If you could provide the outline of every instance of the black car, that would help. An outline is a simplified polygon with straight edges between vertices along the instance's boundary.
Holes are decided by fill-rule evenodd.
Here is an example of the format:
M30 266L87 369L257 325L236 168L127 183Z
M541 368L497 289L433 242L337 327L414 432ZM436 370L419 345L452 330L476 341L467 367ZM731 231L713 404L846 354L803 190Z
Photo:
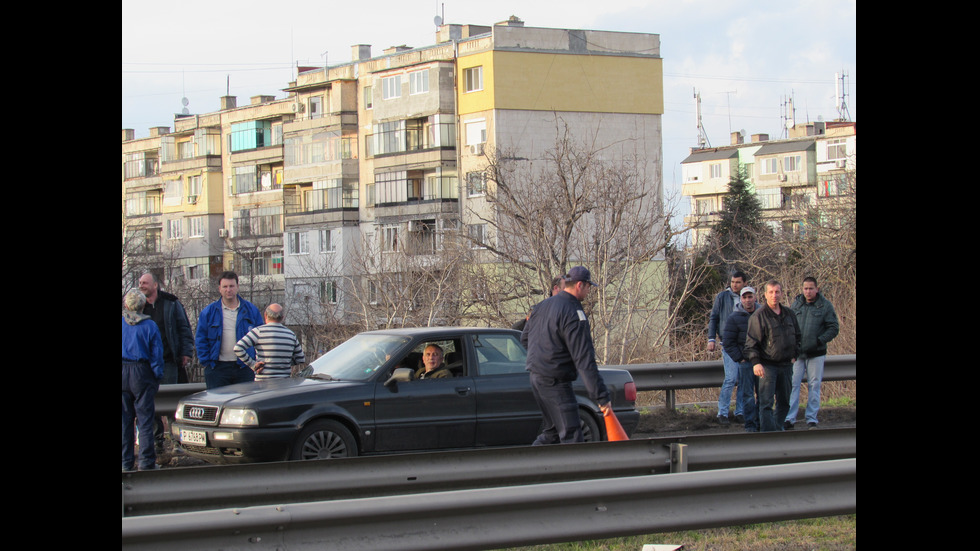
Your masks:
M347 457L360 455L531 444L540 431L542 417L531 390L520 333L511 329L440 327L365 332L354 337L312 362L299 377L235 384L193 394L180 400L172 428L174 440L190 455L214 463L233 463ZM636 387L628 370L600 369L611 395L614 411L627 434L631 434L640 419L635 407ZM588 398L583 384L575 381L586 442L605 439L605 428L599 407ZM454 377L435 379L415 379L425 346L434 343L440 346Z

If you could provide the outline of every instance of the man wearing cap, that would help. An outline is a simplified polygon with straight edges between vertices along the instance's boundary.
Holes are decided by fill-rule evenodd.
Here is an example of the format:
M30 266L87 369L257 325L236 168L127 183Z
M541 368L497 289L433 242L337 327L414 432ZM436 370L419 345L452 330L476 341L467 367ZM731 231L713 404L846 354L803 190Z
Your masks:
M758 378L754 375L753 366L745 357L744 348L749 317L755 312L757 305L754 288L745 285L740 291L740 302L725 322L722 329L722 336L723 350L738 365L738 392L741 399L745 431L750 432L758 432L759 424L756 397L758 389Z
M611 406L609 393L598 370L590 325L581 303L595 285L587 268L576 266L566 274L562 291L539 303L532 311L522 332L521 341L527 349L527 369L530 373L532 390L544 417L544 429L532 445L583 442L583 436L577 402L571 384L581 374L590 398L597 403L604 413Z

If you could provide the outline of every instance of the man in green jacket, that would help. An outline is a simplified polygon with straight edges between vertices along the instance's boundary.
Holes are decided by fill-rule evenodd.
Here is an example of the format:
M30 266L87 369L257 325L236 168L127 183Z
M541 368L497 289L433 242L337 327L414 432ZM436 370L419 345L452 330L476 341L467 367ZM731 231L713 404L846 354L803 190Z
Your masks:
M839 325L833 304L820 293L816 279L812 277L806 277L803 282L803 292L795 298L791 308L796 315L802 335L802 353L794 363L790 401L790 407L784 423L784 429L792 429L796 421L800 404L800 388L805 375L808 383L808 394L805 417L808 428L813 429L818 425L817 414L820 404L820 392L828 343L839 334Z

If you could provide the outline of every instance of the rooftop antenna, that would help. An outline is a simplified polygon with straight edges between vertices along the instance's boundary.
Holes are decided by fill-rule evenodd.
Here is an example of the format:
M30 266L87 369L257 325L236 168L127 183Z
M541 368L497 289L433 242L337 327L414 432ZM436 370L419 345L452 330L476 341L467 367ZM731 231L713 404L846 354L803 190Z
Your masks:
M788 131L795 127L795 111L792 94L790 97L785 100L782 105L782 109L783 111L781 116L783 129L780 131L782 132L781 137L788 137Z
M729 130L729 136L732 132L731 117L731 107L730 103L731 94L737 94L737 88L736 90L723 92L726 94L728 101L728 108Z
M443 24L444 20L444 2L442 5L442 15L439 15L439 4L437 1L437 6L436 15L433 21L437 29Z
M189 105L189 101L186 95L185 85L184 78L184 72L182 69L182 97L181 102L183 107L181 113L185 115L189 114L189 110L187 106Z
M324 58L324 73L326 79L328 75L328 66L327 57L328 51L325 51L319 55Z
M710 148L710 143L703 127L701 111L701 98L700 93L694 88L694 98L696 101L696 114L698 133L697 141L699 149L703 149L706 145Z
M846 98L849 94L846 90L845 79L847 78L847 74L842 71L841 73L835 73L835 84L837 101L836 106L838 113L838 121L850 121L850 115L846 103Z

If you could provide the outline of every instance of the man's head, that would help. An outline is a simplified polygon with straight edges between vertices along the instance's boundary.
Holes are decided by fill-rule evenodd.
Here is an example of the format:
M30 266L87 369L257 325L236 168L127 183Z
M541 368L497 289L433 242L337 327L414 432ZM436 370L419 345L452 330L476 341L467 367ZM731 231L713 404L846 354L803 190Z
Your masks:
M144 295L147 298L152 300L156 298L157 293L159 290L159 281L153 273L148 272L142 275L139 279L138 285L139 289Z
M782 294L781 284L774 279L767 282L765 286L765 293L766 303L770 308L774 308L780 302Z
M582 266L575 266L564 277L564 290L568 292L580 300L584 300L593 286L599 286L591 280L591 275L588 269Z
M742 288L746 283L746 278L743 272L737 271L732 273L730 281L730 287L733 293L739 294Z
M284 319L284 314L282 306L276 303L272 303L266 308L264 316L266 323L282 323Z
M743 307L746 311L751 313L755 310L756 304L755 289L749 286L744 286L740 292L740 300Z
M219 290L222 300L230 303L236 300L238 293L238 277L236 273L231 271L224 271L219 278Z
M553 296L562 290L563 286L564 280L563 276L560 276L553 278L552 283L551 292L549 296Z
M815 301L819 292L819 288L816 279L811 276L803 279L803 294L807 302L811 303Z
M423 363L427 372L437 369L443 362L443 349L439 346L435 344L430 344L425 347L423 355Z
M124 296L124 306L128 311L137 312L141 312L146 302L146 298L142 291L136 289L132 289Z

